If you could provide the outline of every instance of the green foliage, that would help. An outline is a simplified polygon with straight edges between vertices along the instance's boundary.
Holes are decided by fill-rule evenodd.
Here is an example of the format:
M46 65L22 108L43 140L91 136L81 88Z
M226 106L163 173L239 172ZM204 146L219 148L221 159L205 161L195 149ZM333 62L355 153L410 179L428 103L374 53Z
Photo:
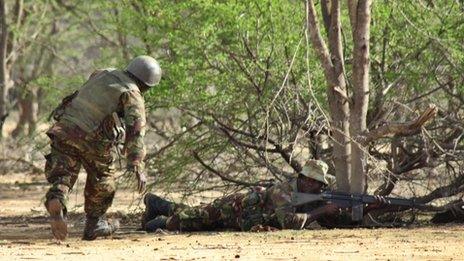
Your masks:
M309 70L314 94L318 102L325 107L325 83L320 65L311 47L304 38L305 16L303 2L270 0L232 1L193 0L189 1L148 0L144 1L123 1L119 3L103 2L92 5L99 10L115 10L97 19L106 26L100 28L102 33L116 32L127 38L127 45L107 51L102 60L108 63L108 58L117 59L116 64L121 66L126 62L122 50L134 55L148 53L160 59L164 74L161 85L151 90L146 98L150 108L176 108L182 111L181 121L184 128L192 125L190 117L204 124L195 131L179 138L175 146L151 161L152 167L163 173L166 180L182 179L194 173L204 175L196 161L187 152L195 151L214 166L222 166L231 159L237 159L244 151L231 144L229 139L217 128L218 121L251 134L254 138L246 137L235 134L235 138L247 140L256 144L270 145L258 137L266 135L277 140L281 145L306 146L306 141L298 141L295 135L302 126L295 123L296 119L307 118L313 123L317 115L304 110L304 105L313 103L308 86L307 71ZM385 103L392 101L406 101L436 86L437 79L450 72L457 73L460 69L451 66L462 66L462 30L454 30L462 26L462 6L451 1L442 1L433 7L424 7L422 1L374 1L373 12L371 52L372 62L372 100L380 99ZM344 5L342 16L346 61L351 59L351 35L347 11ZM245 174L237 165L234 171L225 167L217 167L232 176ZM272 161L280 168L284 167L278 157L267 155L265 160ZM391 90L383 97L382 91L393 84ZM256 180L257 176L248 176L244 179ZM346 67L349 76L351 68L349 61Z
M77 88L94 69L109 67L123 68L129 59L138 54L150 54L160 61L163 71L163 78L160 85L150 90L146 97L147 105L155 114L160 108L177 110L181 113L174 127L155 129L159 141L158 148L169 145L166 149L150 158L148 166L151 173L156 174L159 182L169 184L182 179L184 187L197 188L196 180L205 181L217 176L208 171L193 157L194 153L215 169L233 179L252 182L272 177L277 179L283 176L272 169L291 171L280 152L264 152L265 149L276 149L276 144L301 162L308 158L307 146L313 141L310 132L324 120L314 105L316 101L326 109L326 85L321 67L312 47L305 39L305 17L303 1L258 0L238 1L214 0L161 0L85 1L81 0L61 14L59 19L65 28L53 42L60 57L53 66L55 75L44 74L35 82L47 92L46 106L54 106L68 89ZM371 111L377 113L383 110L396 111L390 119L402 118L400 110L391 104L399 102L413 108L420 107L424 100L436 102L444 106L456 102L464 90L462 76L464 57L462 40L464 36L463 5L458 1L399 1L373 0L371 35ZM351 74L351 59L352 41L348 13L344 2L342 11L343 39L347 75ZM453 96L442 90L414 102L408 102L446 82L454 83ZM236 142L251 144L261 149L251 149ZM308 83L308 71L311 78L311 90ZM227 133L221 124L233 130ZM151 127L159 123L154 118Z
M392 99L399 101L405 101L447 82L447 78L461 78L463 67L463 45L462 41L463 31L458 29L464 27L463 12L463 5L455 1L435 1L428 5L421 1L378 1L374 6L373 16L374 22L372 29L372 51L373 83L377 87L382 88L400 78L402 83L398 88L391 91L388 96ZM427 97L431 101L440 103L443 97L441 94ZM401 97L397 96L401 93Z
M161 87L152 91L150 101L167 103L172 106L178 106L184 104L196 104L196 100L207 107L241 101L244 97L239 93L244 91L253 93L257 92L250 78L262 89L260 95L271 96L276 87L281 85L288 67L287 64L302 36L304 15L301 11L302 5L291 3L283 4L279 1L252 1L231 3L230 1L145 1L137 8L130 8L133 3L127 3L127 8L123 8L122 17L131 19L122 21L121 28L132 28L129 34L143 42L130 48L136 53L145 53L148 46L161 48L154 53L160 60L165 73ZM294 69L299 79L305 70L303 47L298 56L300 64ZM264 82L265 73L270 75L268 80ZM255 95L244 98L255 98L259 95ZM147 15L140 16L140 10ZM294 12L296 16L288 16Z
M151 90L146 100L154 107L172 107L179 108L185 113L182 117L186 118L192 115L211 130L205 133L205 128L198 128L202 134L185 135L175 148L167 152L164 156L153 161L157 169L161 169L172 177L180 178L195 171L197 162L186 155L185 151L195 151L216 165L243 152L231 146L229 141L219 132L214 132L215 119L225 122L238 129L245 129L256 137L263 134L265 125L270 124L270 134L282 141L290 137L285 137L298 130L291 122L291 117L306 117L297 98L297 93L303 95L304 100L309 101L306 74L307 70L306 55L307 48L304 36L304 23L305 17L302 3L270 0L262 1L211 1L196 0L192 1L160 1L126 2L121 10L118 28L130 28L129 37L139 39L130 48L135 55L154 50L151 54L157 56L161 63L164 73L161 85ZM317 97L323 99L325 90L321 74L317 71L313 80ZM311 70L317 70L318 66L315 59L310 59ZM218 167L232 176L245 173L241 171L234 172ZM284 108L292 110L294 115L282 115ZM290 63L295 54L295 61L287 78ZM256 180L260 178L255 175L244 179ZM288 123L284 126L280 125L281 120ZM280 96L271 104L278 92Z
M65 96L69 95L81 86L85 79L81 75L77 75L73 77L69 76L65 77L54 76L54 77L47 76L43 76L38 78L34 80L31 84L38 86L46 95L41 99L41 105L45 112L49 112L53 110L61 101Z

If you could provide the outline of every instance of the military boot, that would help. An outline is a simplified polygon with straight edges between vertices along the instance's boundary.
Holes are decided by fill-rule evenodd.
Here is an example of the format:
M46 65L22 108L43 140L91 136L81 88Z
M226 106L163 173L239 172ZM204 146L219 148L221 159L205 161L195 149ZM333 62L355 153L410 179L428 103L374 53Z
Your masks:
M150 193L149 193L145 195L144 199L144 203L146 207L145 209L145 213L143 214L142 223L142 227L144 230L146 225L150 220L154 219L159 216L171 216L174 211L176 205L172 202L166 200L154 194Z
M52 232L55 238L59 240L64 240L67 236L67 229L65 208L62 204L59 199L55 198L53 198L46 203L46 208L50 215L50 223Z
M119 221L117 220L109 221L105 220L101 217L87 217L84 231L83 240L94 240L98 237L103 237L112 235L115 231L119 229Z
M166 225L167 223L168 217L161 215L149 221L145 224L145 231L150 232L154 232L158 229L166 229Z

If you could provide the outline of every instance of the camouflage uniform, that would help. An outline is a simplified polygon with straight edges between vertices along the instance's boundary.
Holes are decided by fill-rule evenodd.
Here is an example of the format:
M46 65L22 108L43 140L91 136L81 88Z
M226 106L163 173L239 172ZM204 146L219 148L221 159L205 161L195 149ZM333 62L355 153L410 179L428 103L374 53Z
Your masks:
M298 177L288 181L277 184L267 189L260 187L255 187L245 194L237 193L217 199L211 203L194 207L190 207L169 202L153 194L148 194L144 201L147 206L142 225L144 229L151 230L162 227L161 222L169 215L166 221L166 228L171 230L192 231L223 229L232 229L246 231L257 225L268 226L283 229L301 229L308 225L308 213L327 203L321 202L315 202L296 207L292 201L292 194L298 191L297 183ZM333 176L327 174L328 165L319 160L309 160L299 174L328 186ZM164 211L159 211L161 205L167 206ZM328 223L323 215L319 220ZM147 226L150 220L154 221ZM157 216L163 217L157 220Z
M183 231L208 231L220 229L240 229L240 215L241 205L244 195L239 193L236 193L231 195L219 198L209 204L205 204L195 207L190 207L183 205L176 205L180 207L175 210L173 215L167 220L167 227L177 227L176 229ZM177 224L173 226L171 223L178 219L178 226Z
M269 205L266 209L272 210L276 222L274 222L273 226L283 229L302 229L306 224L308 217L308 212L321 206L323 203L318 202L299 207L293 206L291 197L293 192L298 192L297 187L297 181L298 180L294 179L289 182L284 182L272 187L267 190L267 196Z
M87 173L85 189L85 211L88 217L99 217L104 214L111 204L115 193L114 168L114 153L122 130L125 126L125 136L123 152L126 154L128 165L143 168L143 160L145 153L143 138L146 124L144 102L142 95L135 82L123 72L111 69L96 71L78 92L55 110L55 118L57 122L48 130L47 134L51 140L51 153L46 156L45 174L47 179L52 185L46 196L46 203L53 198L59 198L65 208L67 193L74 187L79 171L83 166Z
M215 200L211 203L193 207L177 204L171 202L172 210L166 224L167 229L177 229L183 231L208 231L222 229L227 229L249 231L253 226L257 225L270 226L283 229L300 229L304 227L307 219L306 213L317 207L321 206L321 203L305 206L304 210L301 208L297 208L292 205L291 194L296 191L296 179L289 182L284 182L273 186L267 189L260 187L254 187L249 193L237 193L219 198Z

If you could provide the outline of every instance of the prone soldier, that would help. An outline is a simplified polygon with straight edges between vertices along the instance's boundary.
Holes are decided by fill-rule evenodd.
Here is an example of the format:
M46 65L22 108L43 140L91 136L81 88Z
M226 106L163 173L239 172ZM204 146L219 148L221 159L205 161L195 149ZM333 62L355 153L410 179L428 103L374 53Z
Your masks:
M223 229L240 230L244 231L264 229L303 229L315 221L328 226L332 225L333 217L342 212L336 204L322 201L312 202L299 207L294 204L292 194L297 193L307 193L316 194L320 193L329 186L334 177L328 174L328 167L325 162L318 160L309 160L300 173L289 181L274 185L266 189L262 187L256 187L247 193L237 193L216 199L211 203L193 207L171 202L153 194L147 194L144 199L146 207L142 222L142 228L149 232L161 229L187 231L199 231ZM381 197L377 203L371 205L379 204Z

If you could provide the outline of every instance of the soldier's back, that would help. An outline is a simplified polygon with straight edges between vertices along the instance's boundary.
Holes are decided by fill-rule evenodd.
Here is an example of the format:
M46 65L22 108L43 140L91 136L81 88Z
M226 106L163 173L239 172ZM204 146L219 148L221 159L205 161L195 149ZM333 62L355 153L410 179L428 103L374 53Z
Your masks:
M97 129L105 118L115 112L119 105L121 96L124 92L133 91L139 91L135 82L127 75L124 72L112 69L106 69L91 77L80 89L77 95L65 109L62 120L75 124L80 128L87 133L91 133Z

